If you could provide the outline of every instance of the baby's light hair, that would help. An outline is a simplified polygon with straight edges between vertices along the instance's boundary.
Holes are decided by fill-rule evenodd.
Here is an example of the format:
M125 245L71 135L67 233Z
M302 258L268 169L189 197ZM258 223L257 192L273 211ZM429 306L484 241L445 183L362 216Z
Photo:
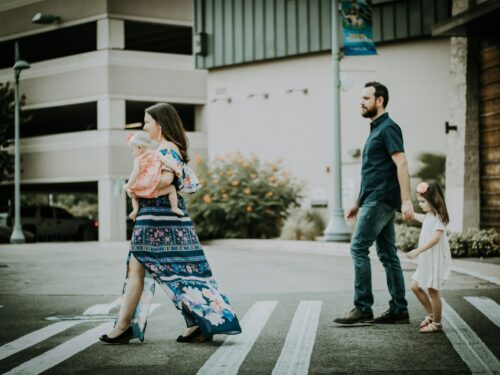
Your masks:
M143 146L147 148L152 148L152 142L150 138L148 133L144 131L137 131L133 133L128 142L129 147L136 146Z

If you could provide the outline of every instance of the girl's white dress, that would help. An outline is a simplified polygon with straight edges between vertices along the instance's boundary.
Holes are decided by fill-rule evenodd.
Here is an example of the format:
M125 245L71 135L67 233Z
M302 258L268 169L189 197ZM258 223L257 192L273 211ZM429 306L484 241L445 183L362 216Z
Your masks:
M417 257L418 263L417 269L412 277L418 283L421 288L432 288L437 290L442 289L444 282L449 276L451 268L451 255L449 243L446 233L446 227L437 215L428 212L425 216L419 238L419 247L430 241L436 230L442 230L443 233L438 243L430 249L422 253Z

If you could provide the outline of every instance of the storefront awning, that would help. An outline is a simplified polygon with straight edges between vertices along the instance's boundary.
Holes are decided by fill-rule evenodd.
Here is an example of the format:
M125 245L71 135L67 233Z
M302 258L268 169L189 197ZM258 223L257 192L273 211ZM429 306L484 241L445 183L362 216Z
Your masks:
M460 13L449 19L435 24L432 30L432 36L462 36L484 38L496 38L500 37L500 0L489 0Z

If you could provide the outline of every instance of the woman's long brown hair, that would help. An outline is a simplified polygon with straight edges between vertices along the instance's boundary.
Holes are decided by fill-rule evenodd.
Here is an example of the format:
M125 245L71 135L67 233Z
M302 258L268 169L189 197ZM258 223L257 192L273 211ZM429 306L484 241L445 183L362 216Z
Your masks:
M154 120L160 124L163 137L167 140L175 144L179 149L182 158L185 163L189 163L188 148L188 142L181 119L173 106L167 103L158 103L145 110Z
M425 181L429 186L426 192L422 193L419 193L422 197L428 201L432 207L436 212L444 224L449 224L449 217L446 205L443 191L441 187L437 181L430 179Z

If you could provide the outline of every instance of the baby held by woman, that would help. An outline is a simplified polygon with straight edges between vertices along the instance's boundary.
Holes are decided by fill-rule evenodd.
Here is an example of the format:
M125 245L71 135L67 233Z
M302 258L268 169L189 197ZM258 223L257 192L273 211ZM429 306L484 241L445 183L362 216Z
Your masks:
M173 184L174 178L182 173L180 163L172 157L168 155L163 155L160 151L156 150L155 145L151 140L145 131L138 131L128 135L128 144L131 149L134 156L134 165L133 170L127 182L123 187L132 199L133 210L128 217L135 221L139 208L139 203L138 198L155 198L162 195L167 195L171 206L172 212L179 216L184 216L183 212L178 206L178 201L176 189Z

